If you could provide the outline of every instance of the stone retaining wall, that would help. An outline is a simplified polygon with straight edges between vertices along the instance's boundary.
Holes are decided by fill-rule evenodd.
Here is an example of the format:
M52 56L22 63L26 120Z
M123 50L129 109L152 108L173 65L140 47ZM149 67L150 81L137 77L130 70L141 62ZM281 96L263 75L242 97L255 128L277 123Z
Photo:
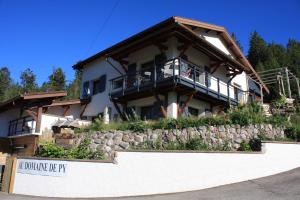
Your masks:
M265 124L263 125L251 125L243 127L236 125L205 126L189 128L185 128L181 130L176 129L168 130L157 129L155 130L148 129L147 131L140 133L133 132L128 130L126 131L114 131L104 132L84 133L77 136L73 144L78 145L83 138L90 138L92 142L90 147L93 151L100 150L104 151L108 158L113 158L115 150L124 150L137 148L146 142L150 141L154 142L160 139L163 145L172 142L179 142L177 141L185 142L192 138L200 137L210 148L219 149L225 145L228 150L237 150L243 141L248 141L253 138L257 138L259 134L271 138L284 138L284 129L280 127L275 127L270 124Z

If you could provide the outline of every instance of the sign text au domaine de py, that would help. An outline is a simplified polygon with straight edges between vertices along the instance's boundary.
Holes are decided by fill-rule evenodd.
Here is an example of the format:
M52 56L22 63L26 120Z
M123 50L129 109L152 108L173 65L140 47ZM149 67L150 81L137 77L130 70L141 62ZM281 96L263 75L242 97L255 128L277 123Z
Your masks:
M17 173L29 174L47 176L65 176L67 172L67 162L63 161L47 160L34 160L20 159L19 158L18 163Z

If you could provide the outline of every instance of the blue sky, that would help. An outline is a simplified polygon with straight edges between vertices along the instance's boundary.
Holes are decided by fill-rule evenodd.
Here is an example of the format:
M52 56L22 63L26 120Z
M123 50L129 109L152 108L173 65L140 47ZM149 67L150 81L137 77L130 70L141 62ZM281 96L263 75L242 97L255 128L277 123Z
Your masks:
M66 74L68 80L72 80L74 76L72 65L81 60L159 22L171 16L181 16L219 25L226 27L229 32L234 32L244 48L244 52L247 53L250 32L256 30L269 42L273 41L277 43L286 44L290 37L300 41L300 0L270 1L231 1L171 0L75 0L0 0L0 67L7 66L11 71L13 78L18 82L21 71L29 67L37 74L37 80L39 84L46 80L54 67L62 67ZM116 4L114 11L104 27L103 24Z

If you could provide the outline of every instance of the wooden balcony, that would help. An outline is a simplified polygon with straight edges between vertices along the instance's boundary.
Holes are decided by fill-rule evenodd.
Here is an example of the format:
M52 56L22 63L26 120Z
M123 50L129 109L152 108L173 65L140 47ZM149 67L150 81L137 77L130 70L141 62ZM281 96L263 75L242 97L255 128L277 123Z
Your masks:
M223 81L204 70L204 66L199 66L193 63L184 60L180 58L176 58L166 62L165 64L159 67L154 64L153 70L145 71L139 71L134 74L127 74L110 80L110 95L113 100L120 101L128 99L140 98L146 94L148 94L155 90L159 93L163 93L175 88L181 88L181 90L191 90L195 91L200 95L224 102L229 102L234 105L236 105L240 102L247 100L248 96L246 91L242 91L241 89Z

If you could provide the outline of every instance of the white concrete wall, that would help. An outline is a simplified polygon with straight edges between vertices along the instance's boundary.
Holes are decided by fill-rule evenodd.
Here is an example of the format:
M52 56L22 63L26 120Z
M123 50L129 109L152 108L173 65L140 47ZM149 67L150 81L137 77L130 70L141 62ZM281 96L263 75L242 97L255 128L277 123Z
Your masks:
M90 85L91 91L92 93L92 81L97 79L101 76L106 74L107 75L106 80L106 87L104 92L96 94L91 96L91 101L86 108L84 113L83 116L98 116L99 113L103 112L105 107L111 107L112 109L112 115L117 114L117 112L114 107L113 103L110 101L109 96L109 92L110 84L109 80L116 77L120 76L119 72L114 69L109 63L104 60L106 59L98 59L93 62L89 64L83 69L82 78L82 84L87 81L90 81ZM121 66L116 62L110 59L111 62L123 73L125 73ZM81 89L82 92L84 90L82 89ZM83 88L83 84L82 87Z
M66 117L69 117L75 119L80 119L81 106L80 104L76 104L74 105L70 105L70 108L68 112ZM47 114L54 115L63 116L65 109L64 107L60 106L56 106L54 107L49 107L46 113Z
M194 31L198 34L198 35L202 37L210 43L222 51L226 54L232 57L232 58L236 58L235 57L231 50L226 47L226 43L218 34L217 36L217 32L213 31L212 31L208 33L203 29L198 29Z
M271 175L300 167L300 144L278 144L268 143L266 146L266 153L260 154L234 153L173 153L151 152L118 152L117 160L118 164L109 163L87 162L67 162L67 175L63 177L54 177L16 173L13 193L29 195L57 197L110 197L127 196L144 195L168 193L189 191L207 188L244 181Z
M11 110L10 110L0 113L0 137L7 137L9 130L9 122L12 120L18 119L20 116L20 109L13 109Z
M187 115L188 113L188 107L192 107L196 109L198 109L199 113L199 117L205 116L205 111L206 109L209 110L211 109L211 106L209 102L207 102L200 100L196 99L192 99L189 103L187 107L186 106L184 113L183 111L183 116L189 116ZM181 96L180 98L180 102L185 102L185 100L189 97L185 96Z

